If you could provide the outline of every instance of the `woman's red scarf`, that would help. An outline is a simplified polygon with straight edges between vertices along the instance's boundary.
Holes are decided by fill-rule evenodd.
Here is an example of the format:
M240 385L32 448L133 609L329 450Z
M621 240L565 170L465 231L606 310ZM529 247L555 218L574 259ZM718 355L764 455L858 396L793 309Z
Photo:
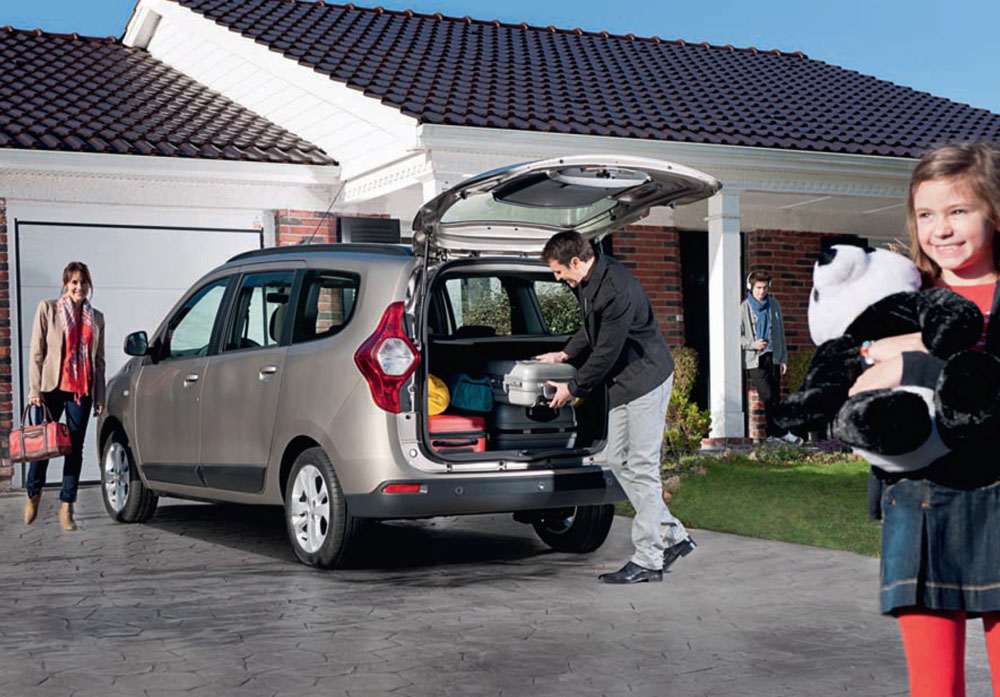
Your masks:
M74 400L79 404L82 397L89 393L91 380L91 364L90 349L93 338L94 316L92 307L87 299L83 299L78 319L69 295L65 293L58 301L57 306L63 324L65 349L63 367L63 380L68 382L68 391L74 393Z

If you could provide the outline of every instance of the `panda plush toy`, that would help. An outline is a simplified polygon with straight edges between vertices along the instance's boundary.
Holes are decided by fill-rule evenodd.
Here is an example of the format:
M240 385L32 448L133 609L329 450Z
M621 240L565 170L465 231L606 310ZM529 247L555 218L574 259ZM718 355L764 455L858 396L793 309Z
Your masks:
M824 250L814 266L808 316L811 337L817 348L801 387L779 406L776 422L793 431L825 431L832 426L832 436L852 446L871 463L891 473L921 469L964 442L993 438L1000 442L1000 361L991 354L972 350L983 334L983 316L974 303L942 287L920 291L921 273L909 259L888 250L837 245ZM867 365L861 350L864 342L918 331L930 353L905 353L901 387L868 391L848 397L848 390Z

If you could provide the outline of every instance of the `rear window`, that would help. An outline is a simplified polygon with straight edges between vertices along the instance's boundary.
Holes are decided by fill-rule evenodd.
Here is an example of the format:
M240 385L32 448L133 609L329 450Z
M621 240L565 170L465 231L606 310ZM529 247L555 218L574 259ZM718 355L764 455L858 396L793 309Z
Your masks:
M569 334L577 331L583 322L578 300L570 288L562 282L550 281L535 281L534 286L536 296L549 333L554 334Z
M492 334L498 336L511 336L511 305L509 297L499 278L493 277L451 278L444 283L451 310L453 322L453 334L464 335L472 335L478 333L486 336L492 329Z
M357 275L345 272L322 270L310 270L305 273L300 293L292 339L293 344L331 336L339 332L351 319L356 302L360 279Z

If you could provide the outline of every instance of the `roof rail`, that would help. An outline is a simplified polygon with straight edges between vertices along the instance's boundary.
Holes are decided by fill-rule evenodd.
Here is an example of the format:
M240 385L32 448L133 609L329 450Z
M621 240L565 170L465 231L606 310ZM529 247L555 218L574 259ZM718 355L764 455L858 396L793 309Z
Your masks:
M311 252L359 253L380 254L395 256L413 256L412 250L406 246L375 243L322 243L314 244L282 245L244 252L231 257L227 263L235 261L265 256L291 254L301 254L306 251Z

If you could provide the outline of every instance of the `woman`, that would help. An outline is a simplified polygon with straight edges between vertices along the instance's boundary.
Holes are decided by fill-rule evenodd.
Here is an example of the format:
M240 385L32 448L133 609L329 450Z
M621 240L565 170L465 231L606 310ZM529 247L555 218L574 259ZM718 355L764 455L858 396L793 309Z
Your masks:
M63 480L59 518L63 531L77 530L73 514L82 462L83 443L91 408L96 416L103 411L105 384L104 319L102 313L93 308L88 298L93 286L89 268L82 262L72 261L63 270L63 293L60 298L39 302L33 323L29 363L29 402L38 416L44 403L54 420L60 419L65 408L73 451L64 457ZM45 483L48 460L30 462L26 485L25 524L31 524L37 516L42 487Z
M1000 498L1000 465L994 444L981 443L956 450L923 469L897 476L881 475L885 486L881 500L883 519L881 567L881 611L898 619L909 671L911 695L919 697L965 696L964 655L967 617L983 617L994 695L1000 695ZM986 322L979 348L1000 355L1000 322L994 318L1000 304L1000 246L1000 147L990 143L944 145L924 155L911 176L907 208L912 257L924 273L927 286L946 287L978 304ZM868 350L874 365L859 377L851 393L899 385L904 371L917 367L927 353L919 333L875 341Z

